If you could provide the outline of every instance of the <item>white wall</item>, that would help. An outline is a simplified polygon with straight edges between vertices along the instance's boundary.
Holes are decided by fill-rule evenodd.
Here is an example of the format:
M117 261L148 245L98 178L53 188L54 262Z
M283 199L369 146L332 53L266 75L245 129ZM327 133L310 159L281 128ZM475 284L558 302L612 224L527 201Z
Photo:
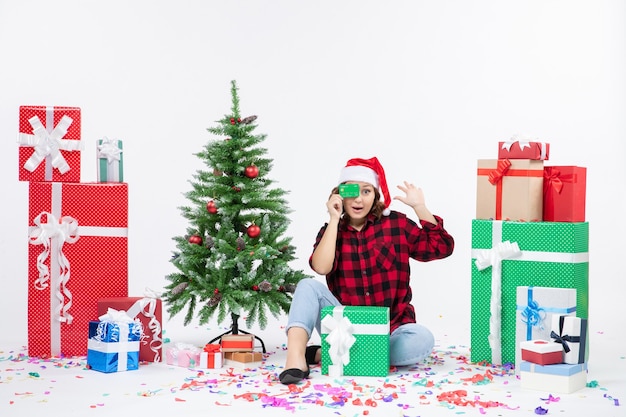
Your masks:
M414 265L415 304L421 320L438 332L458 331L460 343L469 343L470 235L474 215L476 159L497 157L497 142L518 133L532 134L552 144L550 164L588 166L587 218L590 223L591 314L594 331L617 330L618 316L608 308L624 298L616 289L623 278L624 203L626 110L626 4L620 0L570 1L314 1L170 1L0 0L0 167L3 231L0 235L2 298L0 305L0 335L26 342L27 246L27 183L17 181L17 108L24 104L81 106L85 148L82 175L84 181L95 181L95 140L103 136L124 139L126 180L130 186L130 295L142 295L145 287L160 290L169 271L173 236L183 234L186 226L177 209L200 162L193 154L212 138L205 129L230 110L229 81L238 80L243 115L258 114L258 133L267 133L268 156L275 161L271 177L290 193L291 231L299 258L293 267L308 270L307 260L317 231L326 219L324 202L347 158L379 156L392 186L406 179L423 187L430 209L443 217L457 244L456 253L445 261ZM174 335L182 320L172 320L169 332ZM391 208L404 209L397 201Z

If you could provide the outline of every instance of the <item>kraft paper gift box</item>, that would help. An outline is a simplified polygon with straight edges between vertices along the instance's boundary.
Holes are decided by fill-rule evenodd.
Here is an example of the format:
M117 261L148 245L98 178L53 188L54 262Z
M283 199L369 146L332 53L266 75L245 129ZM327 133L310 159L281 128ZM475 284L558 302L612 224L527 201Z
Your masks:
M516 363L521 363L521 361L525 361L541 365L547 365L563 363L563 346L555 342L544 340L530 340L521 342L520 351L521 349L521 360Z
M248 368L257 366L261 365L263 358L262 353L258 352L224 352L224 361L225 365L235 366L240 367Z
M123 182L124 178L123 173L123 144L121 140L116 140L105 138L97 140L97 182Z
M572 316L576 316L576 301L577 293L576 289L569 288L536 287L528 286L519 286L516 290L516 356L515 365L519 364L523 359L521 349L521 344L526 341L541 339L542 340L550 340L550 335L552 328L552 318L555 316L567 315ZM559 363L563 362L561 357Z
M518 159L478 159L476 205L476 219L536 221L542 221L543 201L543 181L544 163L540 160Z
M153 296L147 296L145 297L115 297L100 299L97 303L97 315L103 315L110 307L119 310L124 310L130 317L135 318L141 321L144 331L140 342L139 357L140 361L151 362L162 362L162 300Z
M569 364L579 364L587 361L588 353L588 320L579 317L557 316L552 316L552 330L550 336L552 340L562 345L564 356L563 362Z
M519 159L542 160L549 160L550 143L524 140L519 140L515 137L508 141L503 141L499 142L498 155L498 159Z
M199 366L200 368L209 369L214 369L221 368L223 364L223 355L220 349L220 344L206 344L201 352L200 351Z
M520 365L521 369L520 376L520 384L523 389L529 389L555 393L569 394L579 390L585 388L587 383L587 364L556 364L544 366L524 361Z
M139 343L142 333L142 326L140 322L134 321L122 311L110 309L107 313L101 316L99 321L90 321L89 326L88 348L87 355L87 364L90 369L106 373L135 370L139 368Z
M589 271L588 236L588 223L519 222L495 221L472 219L471 301L471 361L501 365L515 362L516 340L517 286L572 288L576 290L576 316L587 318L589 297L588 284Z
M388 376L390 364L389 351L389 339L390 325L389 308L385 307L361 306L329 306L322 309L321 314L321 339L322 355L321 360L322 374L333 377L348 376L367 376L384 377Z
M562 222L585 222L586 195L586 176L587 170L585 167L573 166L549 166L544 168L544 183L543 216L543 221Z
M182 343L176 343L175 346L166 349L166 364L189 368L194 368L200 366L200 356L202 349L194 345Z
M19 111L18 155L19 161L19 168L18 177L19 181L34 181L81 182L81 109L77 107L49 106L20 106Z
M126 184L31 182L29 186L29 213L28 284L28 355L33 356L85 356L87 352L87 340L85 333L90 321L97 319L97 303L100 298L128 296L128 188Z
M248 334L232 334L230 335L223 335L221 338L221 347L223 352L243 352L250 351L250 352L254 350L254 335Z

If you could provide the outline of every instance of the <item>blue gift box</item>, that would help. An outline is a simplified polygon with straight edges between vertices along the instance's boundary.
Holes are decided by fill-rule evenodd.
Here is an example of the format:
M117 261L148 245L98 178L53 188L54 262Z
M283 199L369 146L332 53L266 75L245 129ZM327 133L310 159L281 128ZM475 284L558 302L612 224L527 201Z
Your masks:
M571 393L586 387L587 369L587 363L575 364L562 364L540 365L523 361L520 363L520 379L522 388L561 393Z
M142 327L140 322L121 322L91 321L89 324L89 333L87 357L87 364L91 369L106 373L133 370L137 370L139 365L139 346L142 333Z

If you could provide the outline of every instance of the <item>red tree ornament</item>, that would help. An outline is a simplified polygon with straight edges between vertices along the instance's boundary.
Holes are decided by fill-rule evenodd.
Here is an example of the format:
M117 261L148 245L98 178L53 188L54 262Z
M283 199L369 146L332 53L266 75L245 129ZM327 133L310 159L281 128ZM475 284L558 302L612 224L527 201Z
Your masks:
M256 178L259 174L259 168L255 165L254 164L245 168L245 176L252 179Z
M193 235L189 237L188 241L190 244L194 244L201 245L202 243L202 238L198 235Z
M214 200L210 200L207 204L206 209L207 207L207 211L211 214L215 214L218 212L217 207Z
M252 290L257 291L259 291L259 287L257 285L253 285L252 288Z
M260 235L261 231L260 227L254 223L247 228L247 235L251 238L256 238Z

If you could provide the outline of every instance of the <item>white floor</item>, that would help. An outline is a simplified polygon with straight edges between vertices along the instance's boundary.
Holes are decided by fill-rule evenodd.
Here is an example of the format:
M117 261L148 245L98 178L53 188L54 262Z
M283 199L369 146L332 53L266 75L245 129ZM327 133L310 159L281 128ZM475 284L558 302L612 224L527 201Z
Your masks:
M520 380L500 368L488 368L469 364L468 332L441 317L435 331L439 341L430 360L417 366L399 369L385 378L347 378L339 380L321 375L319 366L312 369L312 377L307 383L291 389L279 383L276 377L283 367L285 337L278 323L257 333L265 342L267 354L262 365L248 370L228 368L209 370L188 369L157 363L141 365L138 371L105 374L85 369L85 358L34 360L25 356L24 341L10 341L3 337L0 347L0 416L102 416L151 414L184 416L241 415L252 413L256 416L302 415L331 416L398 416L415 417L468 415L506 416L537 415L538 406L547 411L547 415L619 417L626 416L626 358L622 335L612 328L591 330L588 387L570 394L525 390L520 387ZM163 326L171 344L178 342L203 344L223 331L220 327L183 327L175 318ZM443 394L457 399L457 405L438 401Z

